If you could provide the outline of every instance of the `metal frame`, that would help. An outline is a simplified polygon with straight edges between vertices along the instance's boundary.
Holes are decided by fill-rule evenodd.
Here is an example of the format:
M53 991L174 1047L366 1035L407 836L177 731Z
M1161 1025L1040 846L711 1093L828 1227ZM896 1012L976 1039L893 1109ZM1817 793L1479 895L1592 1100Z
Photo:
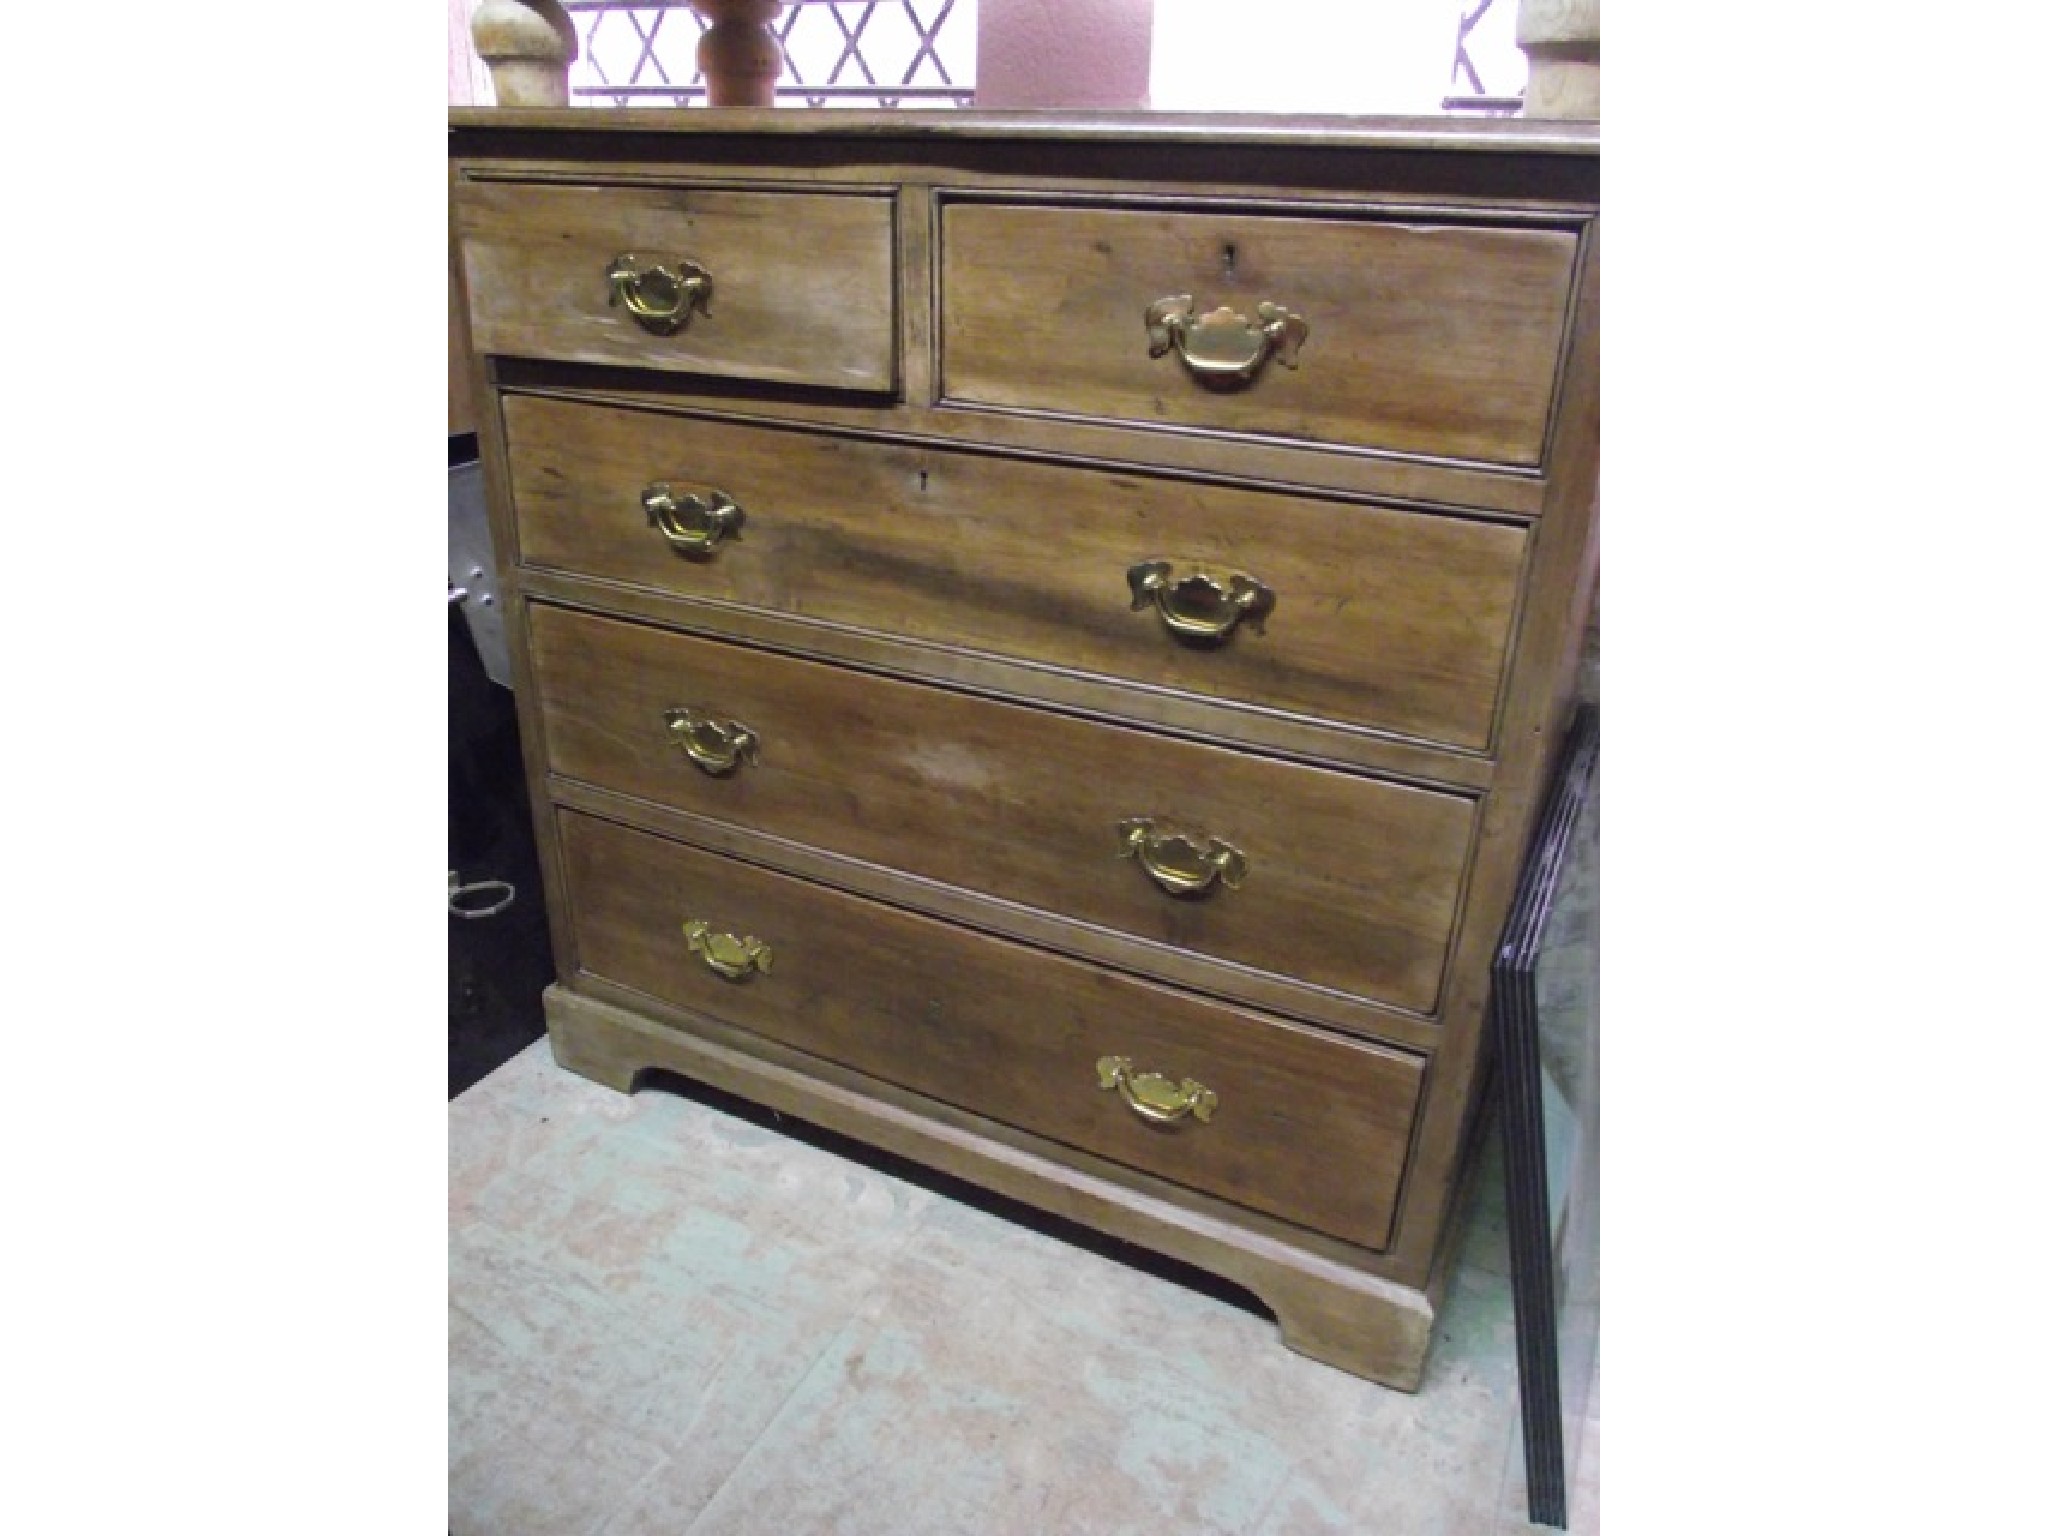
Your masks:
M947 101L962 108L973 104L974 85L957 83L938 51L939 33L953 13L958 0L785 0L785 13L772 26L794 84L777 87L777 99L819 108L833 102L863 102L884 108L898 107L906 101ZM621 107L636 99L661 98L680 106L702 100L707 92L694 61L695 37L689 40L691 75L685 83L673 79L657 54L657 44L669 11L685 11L696 24L698 37L708 24L683 0L565 0L565 8L578 18L584 52L601 83L572 88L574 98L608 100ZM880 83L860 46L865 32L883 4L900 6L918 41L900 82ZM805 8L824 5L840 32L840 50L821 85L805 83L787 44ZM625 83L612 82L590 48L590 42L610 13L625 11L639 39L639 52ZM921 66L928 62L940 84L913 84ZM865 79L863 84L842 84L850 65ZM929 23L920 15L919 6L938 5ZM638 12L657 11L653 24L644 26ZM650 65L659 83L644 82Z
M1558 1282L1544 1123L1536 971L1575 828L1592 794L1598 750L1598 705L1584 703L1577 712L1537 828L1494 965L1488 1024L1498 1053L1508 1224L1530 1521L1565 1527L1567 1478L1558 1325L1562 1288Z
M1503 115L1518 113L1524 102L1523 95L1505 96L1488 94L1480 78L1468 46L1473 32L1492 7L1494 0L1477 0L1471 9L1460 13L1451 75L1453 91L1441 100L1445 112L1470 112ZM1470 90L1461 93L1457 90L1461 77Z

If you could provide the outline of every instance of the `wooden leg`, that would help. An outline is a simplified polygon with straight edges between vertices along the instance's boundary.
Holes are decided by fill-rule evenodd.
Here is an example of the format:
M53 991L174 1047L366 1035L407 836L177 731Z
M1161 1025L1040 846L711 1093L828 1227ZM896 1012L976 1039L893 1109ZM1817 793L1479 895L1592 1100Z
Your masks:
M579 1000L558 986L549 986L542 995L550 1046L558 1066L623 1093L631 1093L641 1070L652 1063L636 1048L632 1038L606 1026L601 1016L577 1005Z
M1275 1271L1262 1280L1247 1279L1245 1283L1276 1313L1283 1342L1292 1350L1335 1368L1409 1393L1420 1389L1435 1313L1425 1294L1354 1273L1342 1280L1308 1278L1297 1272Z
M1599 119L1600 14L1598 0L1520 0L1516 29L1516 41L1528 60L1528 76L1524 96L1523 116L1531 118L1591 120Z

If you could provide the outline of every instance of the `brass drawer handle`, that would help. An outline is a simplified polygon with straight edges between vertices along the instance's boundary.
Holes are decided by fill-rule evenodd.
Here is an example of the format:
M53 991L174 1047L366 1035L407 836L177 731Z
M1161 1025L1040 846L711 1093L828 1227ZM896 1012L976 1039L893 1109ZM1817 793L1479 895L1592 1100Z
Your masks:
M1240 621L1257 633L1264 633L1264 622L1276 606L1276 593L1256 578L1235 570L1214 575L1199 566L1176 578L1170 561L1156 560L1137 563L1127 570L1134 612L1154 603L1170 633L1185 639L1215 643L1228 637Z
M1126 1104L1143 1119L1158 1124L1172 1124L1192 1115L1198 1122L1209 1123L1219 1103L1217 1093L1189 1077L1176 1082L1157 1072L1134 1073L1131 1058L1121 1056L1105 1056L1096 1065L1101 1088L1118 1090Z
M702 555L711 553L725 537L737 538L746 516L742 508L722 491L713 490L708 498L694 494L678 494L671 484L657 481L644 487L641 498L651 526L656 528L675 551L687 555Z
M694 309L707 314L712 291L711 273L695 261L677 259L674 270L664 264L645 265L644 257L628 252L615 256L606 269L611 308L623 303L641 327L655 335L672 335L686 327Z
M1243 852L1223 840L1197 832L1186 831L1147 816L1121 820L1117 825L1121 857L1136 857L1157 885L1172 895L1189 895L1208 890L1218 878L1227 889L1239 889L1248 873L1248 860Z
M696 706L682 706L663 711L670 744L682 749L692 761L710 775L730 774L742 761L757 764L758 734L740 721L715 716Z
M1186 367L1202 382L1232 385L1250 382L1269 358L1291 369L1298 368L1297 353L1309 334L1306 319L1271 301L1258 303L1254 316L1245 316L1225 305L1195 316L1193 295L1182 294L1159 299L1146 309L1145 322L1153 359L1177 349Z
M685 923L683 929L690 951L698 954L709 969L729 979L740 980L752 973L768 974L772 970L773 952L767 944L751 936L741 937L721 932L713 932L705 921L693 919Z

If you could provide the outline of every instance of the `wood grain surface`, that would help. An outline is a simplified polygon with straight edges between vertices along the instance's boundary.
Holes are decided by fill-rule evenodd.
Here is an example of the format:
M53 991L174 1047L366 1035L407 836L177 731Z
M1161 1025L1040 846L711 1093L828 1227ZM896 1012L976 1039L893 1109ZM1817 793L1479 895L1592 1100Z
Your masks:
M551 769L576 779L1261 971L1279 973L1426 1015L1435 1006L1476 816L1472 800L1161 737L536 604L530 628ZM1222 838L1245 853L1251 868L1240 889L1171 896L1119 848L1118 823L1144 815ZM759 737L758 761L714 777L668 743L664 710L691 705L742 722Z
M1528 537L1524 527L1035 461L514 396L504 401L522 557L529 563L1064 667L1212 698L1252 703L1477 750L1489 743ZM1170 636L1156 611L1133 609L1128 568L1150 559L1256 576L1278 599L1262 634L1243 625L1221 646L1197 646ZM706 560L676 556L641 510L641 488L660 479L694 491L723 490L747 511L741 538Z
M1515 465L1540 462L1570 293L1577 237L1566 231L1275 215L991 205L961 201L943 209L940 311L945 399L968 403L1291 438ZM1149 357L1145 313L1154 300L1191 294L1199 312L1226 303L1243 314L1270 300L1304 316L1310 329L1293 370L1270 362L1244 388L1222 389L1199 382L1174 354Z
M456 227L467 265L474 343L482 352L864 391L890 391L896 384L893 202L887 195L463 182L454 191ZM613 307L605 269L624 251L652 260L692 259L712 273L710 306L675 335L658 337L641 328L623 305Z
M1448 1268L1485 1079L1487 969L1538 800L1597 553L1599 138L1581 125L1212 116L491 111L456 115L451 206L475 359L471 374L555 951L565 979L549 1009L560 1061L622 1087L646 1064L694 1072L1254 1286L1298 1349L1380 1380L1414 1386ZM1309 322L1299 366L1218 388L1147 346L1146 306L1184 292L1197 308L1283 303ZM1246 572L1278 594L1266 630L1191 649L1131 605L1126 571L1142 559ZM1245 850L1243 888L1176 900L1117 852L1116 820L1177 819ZM602 269L623 248L710 265L713 314L660 339L609 307ZM639 493L650 480L733 495L748 524L708 559L676 556L648 526ZM1222 1099L1214 1124L1159 1131L1094 1082L1098 1054L1207 1083ZM702 704L759 732L759 761L712 778L667 745L663 709ZM687 915L775 944L775 972L738 984L710 973L680 940Z
M1386 1240L1423 1073L1422 1057L1337 1039L891 909L570 812L560 821L584 969L619 984L729 1020L758 1034L973 1111L1371 1248ZM1213 1119L1159 1126L1140 1119L1095 1072L1104 1055L1129 1056L1139 1070L1195 1079L1218 1095ZM773 971L736 982L715 974L687 949L680 930L693 918L773 946Z
M455 107L448 114L451 127L464 135L514 129L531 144L578 137L591 141L584 153L603 154L605 141L639 133L687 139L813 139L821 130L851 141L935 139L945 143L982 141L1035 144L1042 152L1080 161L1079 174L1095 157L1074 155L1071 146L1163 141L1221 152L1251 143L1380 152L1424 149L1445 154L1498 155L1540 151L1598 160L1599 123L1487 117L1100 110L1022 111L970 110L924 113L836 108L824 123L787 109L723 109L713 118L698 110L635 110L630 117L578 109ZM776 145L751 146L755 159L773 161Z

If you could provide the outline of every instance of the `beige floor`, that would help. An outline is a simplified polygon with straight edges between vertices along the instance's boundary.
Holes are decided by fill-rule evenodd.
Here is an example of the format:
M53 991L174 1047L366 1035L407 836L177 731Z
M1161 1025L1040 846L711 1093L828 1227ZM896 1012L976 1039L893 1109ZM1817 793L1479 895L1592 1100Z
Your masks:
M1542 1530L1526 1524L1499 1161L1494 1141L1422 1392L1409 1396L1354 1379L1288 1352L1260 1314L678 1093L655 1089L624 1097L556 1069L543 1041L451 1103L450 1530L453 1536L711 1536L716 1533L1056 1536L1133 1532L1459 1536ZM1597 1381L1571 1495L1572 1530L1598 1531Z

